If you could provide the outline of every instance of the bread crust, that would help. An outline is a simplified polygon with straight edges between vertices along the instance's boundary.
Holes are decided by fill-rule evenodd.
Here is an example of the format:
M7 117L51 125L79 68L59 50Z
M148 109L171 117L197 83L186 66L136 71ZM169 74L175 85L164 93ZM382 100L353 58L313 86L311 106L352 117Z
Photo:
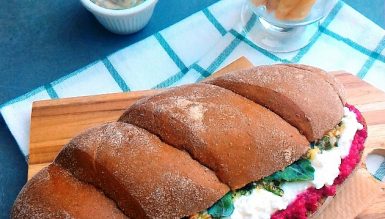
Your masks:
M261 66L245 70L234 72L206 81L205 83L213 84L230 90L266 107L280 116L304 134L310 142L320 138L339 123L343 115L343 105L340 96L343 98L343 91L339 92L338 83L329 80L324 73L318 71L314 68L302 65L275 65L271 66Z
M315 74L323 78L326 82L330 84L338 95L339 96L342 103L344 106L346 103L346 93L343 85L331 74L329 74L325 71L319 68L312 66L305 65L301 64L279 64L277 65L285 66L291 68L295 68L299 69L304 70L310 73Z
M119 206L126 215L133 218L179 218L193 214L209 207L226 194L230 189L219 181L214 173L194 160L186 153L161 142L159 138L142 129L126 123L114 122L89 130L75 138L68 144L58 156L54 162L73 173L78 179L92 184L99 188Z
M303 65L291 65L282 64L273 66L262 66L248 70L230 73L203 83L179 87L141 100L128 109L118 121L88 130L81 134L66 145L52 164L40 172L28 182L19 195L12 210L12 218L168 218L179 218L191 215L208 208L227 193L230 189L235 190L284 168L300 158L309 148L309 142L319 138L341 121L345 99L343 86L321 69Z
M151 97L140 100L126 111L119 121L130 123L143 128L157 135L165 142L179 149L188 151L193 158L214 171L220 180L234 190L242 187L249 183L260 179L284 168L302 156L309 149L309 142L293 127L267 109L228 90L210 84L193 84L172 89Z
M106 197L103 193L92 186L79 181L66 171L54 164L52 164L42 170L29 181L23 188L19 194L15 202L11 212L11 218L24 219L28 219L75 218L84 219L89 218L102 219L106 218L117 219L127 218L117 207L114 202Z

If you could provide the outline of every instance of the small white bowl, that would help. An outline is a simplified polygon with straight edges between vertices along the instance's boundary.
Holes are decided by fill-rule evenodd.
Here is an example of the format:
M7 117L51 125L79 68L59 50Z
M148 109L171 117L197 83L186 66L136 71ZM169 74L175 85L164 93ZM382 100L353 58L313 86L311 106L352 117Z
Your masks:
M147 0L140 4L131 8L118 10L110 9L105 8L95 4L90 0L81 0L81 2L86 9L90 11L103 26L110 31L114 33L121 34L130 34L138 31L142 29L149 21L153 13L154 8L158 1L159 0Z

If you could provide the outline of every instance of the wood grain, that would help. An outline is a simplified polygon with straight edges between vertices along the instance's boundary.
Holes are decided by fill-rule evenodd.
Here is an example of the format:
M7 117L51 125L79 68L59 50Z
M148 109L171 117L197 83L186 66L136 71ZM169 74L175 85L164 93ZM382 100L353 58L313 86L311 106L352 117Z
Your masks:
M383 193L383 194L374 199L373 203L371 206L360 213L358 215L356 218L357 219L384 219L385 205L385 193Z
M29 178L51 162L63 146L73 137L86 129L103 123L117 120L124 110L140 98L158 93L163 90L143 91L102 95L43 101L38 101L33 104L31 123L29 172ZM385 211L383 207L385 203L384 185L375 180L365 169L365 164L361 163L359 170L345 183L338 194L317 218L353 218L359 214L359 218L385 218ZM364 153L363 161L368 154L373 152L385 155L385 93L354 76L344 72L333 72L338 80L344 84L347 94L348 103L355 105L362 111L364 116L367 121L369 134ZM229 65L214 75L214 77L230 71L251 67L251 63L247 59L243 58Z
M328 204L317 216L311 219L348 219L355 218L359 214L366 209L370 209L372 206L375 199L379 195L381 195L382 191L378 181L377 181L371 176L369 172L362 168L358 168L355 173L350 176L342 186L338 189L337 194ZM376 212L385 216L384 212Z

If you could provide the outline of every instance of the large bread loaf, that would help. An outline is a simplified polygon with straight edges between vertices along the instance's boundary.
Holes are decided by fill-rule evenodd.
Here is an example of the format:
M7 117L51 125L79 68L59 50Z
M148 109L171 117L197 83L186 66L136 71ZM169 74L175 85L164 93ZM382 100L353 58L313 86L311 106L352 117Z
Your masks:
M341 121L345 101L342 86L321 70L312 67L300 65L264 66L232 73L201 83L174 88L157 95L142 99L128 109L118 121L90 129L71 140L63 149L52 164L30 180L18 196L12 211L12 218L179 218L192 215L208 208L231 190L235 190L285 168L303 156L309 149L309 142L318 139Z

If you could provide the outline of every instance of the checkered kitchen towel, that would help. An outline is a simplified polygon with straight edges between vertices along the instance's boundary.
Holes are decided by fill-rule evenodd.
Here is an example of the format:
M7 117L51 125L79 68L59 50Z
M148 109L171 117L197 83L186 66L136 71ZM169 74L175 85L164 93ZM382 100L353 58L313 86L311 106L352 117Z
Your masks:
M79 70L6 103L0 107L1 113L24 155L28 156L29 128L32 102L38 100L99 94L167 87L196 82L207 76L241 56L245 56L256 65L278 63L282 62L291 63L302 63L317 66L327 70L346 70L373 84L381 89L385 90L385 32L363 16L341 1L336 1L330 13L322 22L320 30L313 38L310 45L296 52L284 54L277 54L271 53L255 45L243 36L240 26L240 14L242 5L245 0L223 0L144 40L121 50L101 60L95 62ZM382 179L385 173L385 164L383 157L374 157L372 163L369 168L376 172L378 178ZM253 28L256 18L252 17L248 22L249 28Z

